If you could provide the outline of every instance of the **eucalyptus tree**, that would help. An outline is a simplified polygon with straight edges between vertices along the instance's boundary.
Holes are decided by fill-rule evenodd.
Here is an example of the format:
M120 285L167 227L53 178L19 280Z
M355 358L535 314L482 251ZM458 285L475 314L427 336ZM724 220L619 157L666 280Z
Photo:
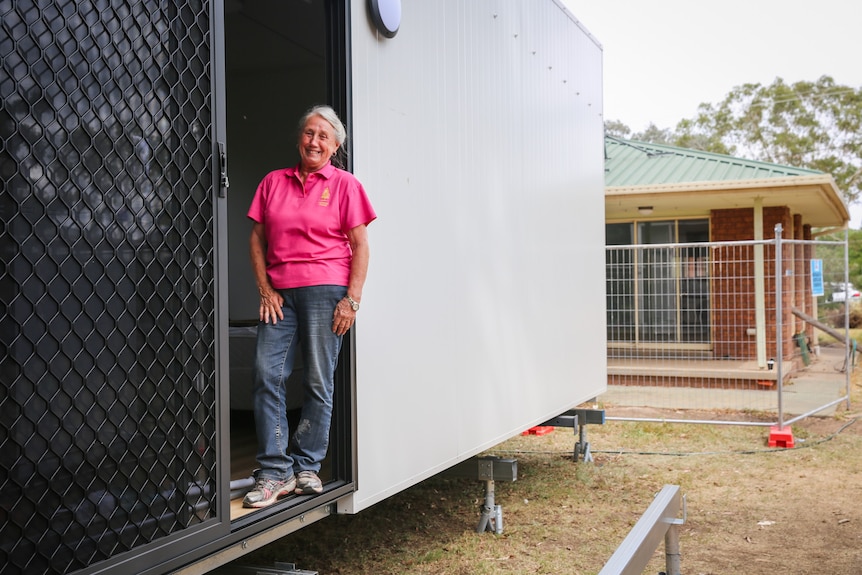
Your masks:
M822 76L816 82L802 81L790 84L777 77L771 85L745 84L734 88L717 104L701 103L696 118L680 121L674 131L673 145L726 154L780 164L819 170L831 174L849 203L858 200L862 191L862 89L836 84L830 76Z

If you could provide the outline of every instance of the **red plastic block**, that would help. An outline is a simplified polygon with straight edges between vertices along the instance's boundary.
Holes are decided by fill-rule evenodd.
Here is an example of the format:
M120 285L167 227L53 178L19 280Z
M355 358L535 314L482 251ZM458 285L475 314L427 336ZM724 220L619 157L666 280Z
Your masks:
M535 426L521 433L521 435L544 435L550 433L554 431L554 426Z
M791 427L789 426L782 427L776 426L770 426L770 434L768 443L769 447L773 447L794 448L794 440Z

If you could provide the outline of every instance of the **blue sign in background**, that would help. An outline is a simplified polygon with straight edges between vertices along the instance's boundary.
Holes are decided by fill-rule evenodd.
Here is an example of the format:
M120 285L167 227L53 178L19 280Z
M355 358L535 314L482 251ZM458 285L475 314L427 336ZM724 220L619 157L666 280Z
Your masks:
M823 276L823 263L822 259L810 259L812 296L820 296L824 295Z

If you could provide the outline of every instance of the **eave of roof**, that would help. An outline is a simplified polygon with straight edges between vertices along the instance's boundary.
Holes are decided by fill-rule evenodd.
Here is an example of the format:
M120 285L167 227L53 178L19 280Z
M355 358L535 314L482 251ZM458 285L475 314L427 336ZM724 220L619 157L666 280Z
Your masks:
M804 223L817 227L841 227L849 223L849 212L831 175L818 171L772 164L668 146L605 138L609 156L606 160L606 219L610 221L643 218L638 208L648 206L652 208L651 217L704 217L716 209L751 208L757 200L764 206L788 206L792 212L802 214Z

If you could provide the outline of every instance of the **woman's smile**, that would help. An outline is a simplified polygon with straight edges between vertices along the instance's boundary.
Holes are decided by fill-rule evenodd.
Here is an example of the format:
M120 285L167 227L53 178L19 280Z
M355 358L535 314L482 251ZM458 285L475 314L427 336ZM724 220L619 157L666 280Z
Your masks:
M338 148L338 144L332 126L320 116L312 116L306 123L304 128L300 134L299 148L303 170L310 172L318 170L326 165Z

